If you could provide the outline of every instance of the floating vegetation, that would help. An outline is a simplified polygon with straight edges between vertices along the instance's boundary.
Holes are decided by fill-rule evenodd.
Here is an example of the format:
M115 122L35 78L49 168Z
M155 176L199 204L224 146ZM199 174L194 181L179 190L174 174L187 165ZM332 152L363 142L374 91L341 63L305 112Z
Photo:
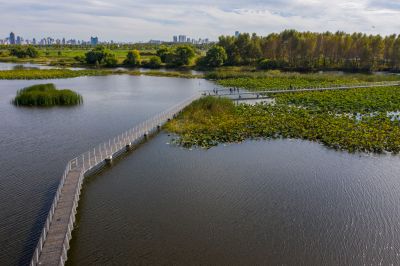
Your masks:
M195 102L184 110L178 117L166 125L166 129L179 135L176 142L186 147L196 146L209 148L219 143L238 142L248 139L263 138L267 139L282 138L295 138L316 141L333 148L352 152L359 151L380 153L385 151L395 153L400 153L400 122L387 116L387 112L380 112L373 116L366 116L358 121L355 116L337 115L343 111L358 112L362 110L372 110L375 106L367 107L372 103L367 101L360 105L356 105L352 109L350 104L344 108L340 108L340 94L350 102L355 102L359 96L357 90L352 90L354 97L349 93L342 91L338 91L338 97L328 98L321 104L317 101L303 109L295 104L287 104L288 99L279 99L280 103L273 105L258 104L254 106L246 105L235 106L230 100L205 97ZM381 111L388 110L393 107L392 103L379 96L386 90L389 91L394 88L381 88L368 93L369 97L377 96L378 106ZM318 108L329 103L333 104L334 108ZM329 94L332 92L320 92Z
M30 86L18 91L13 103L18 106L41 106L43 107L60 105L58 106L68 106L81 104L83 101L82 96L75 92L67 89L59 90L56 89L55 85L50 83L51 84L41 84Z
M346 90L315 91L287 93L274 95L275 98L278 104L284 104L300 106L311 110L331 112L342 113L353 113L368 114L374 112L388 112L400 110L400 86L395 86L393 87L383 87L365 88Z
M14 70L8 70L0 71L0 79L16 80L21 79L53 79L70 78L82 76L96 76L112 74L114 73L112 71L102 70L81 70L59 69L18 69Z
M283 73L275 71L267 72L261 72L259 71L253 72L219 71L207 74L206 77L210 79L216 79L217 84L227 87L238 87L253 91L273 89L291 89L302 88L325 87L330 87L340 85L352 85L363 84L371 82L398 81L400 82L400 76L394 75L379 75L357 74L310 74L288 73Z

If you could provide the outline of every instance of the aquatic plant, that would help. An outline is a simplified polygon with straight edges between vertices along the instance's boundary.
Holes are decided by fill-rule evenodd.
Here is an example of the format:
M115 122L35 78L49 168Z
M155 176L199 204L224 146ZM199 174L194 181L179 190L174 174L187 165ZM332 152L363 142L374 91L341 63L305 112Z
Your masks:
M290 105L283 103L272 105L259 104L254 106L246 105L235 106L229 100L206 97L195 102L184 110L177 118L166 125L168 131L178 134L177 143L186 147L196 146L209 148L219 143L238 142L248 139L261 138L269 139L280 138L295 138L321 142L327 146L337 149L346 150L350 152L361 151L379 153L385 151L396 153L400 152L400 121L389 118L384 112L374 116L367 116L358 121L354 116L338 115L337 113L317 108L300 108L294 104ZM360 110L357 106L348 111ZM391 108L389 104L381 109Z
M344 74L324 73L320 74L316 73L306 74L301 74L293 72L286 73L277 71L240 71L236 68L223 70L220 70L206 74L206 78L216 80L216 83L222 86L229 87L238 87L253 91L256 91L270 89L291 89L302 88L323 87L327 87L339 85L352 85L371 82L396 81L400 81L400 76L396 75L379 75L357 74Z
M82 76L96 76L112 74L112 71L102 70L81 70L59 69L17 69L15 70L8 70L0 71L0 79L14 80L25 79L53 79L70 78Z
M13 103L18 106L54 106L56 105L65 106L81 104L83 101L82 96L77 93L67 89L59 90L56 89L55 85L50 83L51 84L41 84L35 85L28 87L22 89L17 92L17 96L14 98Z

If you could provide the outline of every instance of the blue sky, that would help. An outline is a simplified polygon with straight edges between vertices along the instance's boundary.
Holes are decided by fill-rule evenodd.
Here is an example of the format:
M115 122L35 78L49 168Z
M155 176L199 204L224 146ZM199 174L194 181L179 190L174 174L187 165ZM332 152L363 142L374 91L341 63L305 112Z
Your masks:
M262 35L290 28L299 30L320 31L335 31L339 30L349 32L359 31L371 34L379 33L383 35L395 33L400 33L400 0L394 0L282 0L278 1L268 0L239 0L235 1L221 0L194 0L190 1L176 0L115 0L111 1L101 0L0 0L0 38L7 36L10 31L27 38L48 36L87 39L92 35L97 35L102 40L131 41L146 41L150 39L171 40L173 35L184 34L193 37L208 37L214 40L221 34L233 34L235 30L242 32L255 32Z

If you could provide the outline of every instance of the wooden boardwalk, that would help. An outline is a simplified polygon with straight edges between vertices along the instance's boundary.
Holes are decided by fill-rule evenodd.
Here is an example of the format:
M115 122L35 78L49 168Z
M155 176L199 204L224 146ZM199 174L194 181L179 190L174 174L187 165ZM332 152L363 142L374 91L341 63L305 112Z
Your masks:
M269 94L293 93L300 92L322 91L341 90L346 90L364 88L385 87L396 86L400 86L400 82L373 82L375 83L370 83L347 86L349 85L341 85L330 87L316 87L310 88L276 89L272 89L260 91L253 91L253 92L242 89L233 88L223 89L219 89L212 91L203 91L204 95L209 95L221 97L221 96L229 98L236 101L245 100L253 100L265 98Z
M201 97L200 95L196 95L165 111L114 138L107 141L101 144L89 151L69 161L62 177L47 218L31 261L31 266L38 265L64 265L67 258L67 254L73 228L83 181L86 175L90 174L93 170L98 169L104 166L106 162L126 152L131 147L139 143L149 135L158 131L162 125L172 118L193 101Z

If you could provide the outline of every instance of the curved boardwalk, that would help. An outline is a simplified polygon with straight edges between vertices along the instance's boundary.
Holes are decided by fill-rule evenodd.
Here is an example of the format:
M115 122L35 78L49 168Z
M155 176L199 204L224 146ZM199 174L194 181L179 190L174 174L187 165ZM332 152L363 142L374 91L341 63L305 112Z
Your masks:
M375 82L371 83L361 84L349 86L345 85L341 85L330 87L315 87L311 88L277 89L273 89L261 91L251 91L243 90L241 91L237 89L232 90L232 88L224 89L220 89L212 91L205 91L204 93L209 95L216 96L225 96L231 99L236 101L241 100L250 100L254 99L269 98L264 94L274 94L287 93L300 92L319 91L342 90L346 90L362 88L386 87L395 86L400 86L400 82Z
M92 171L100 168L113 158L126 152L131 147L139 143L150 134L157 132L160 127L193 101L201 97L196 95L167 110L112 139L99 145L91 150L69 161L62 177L42 232L32 258L31 265L64 265L67 258L67 253L75 220L75 215L77 210L79 198L84 177Z

